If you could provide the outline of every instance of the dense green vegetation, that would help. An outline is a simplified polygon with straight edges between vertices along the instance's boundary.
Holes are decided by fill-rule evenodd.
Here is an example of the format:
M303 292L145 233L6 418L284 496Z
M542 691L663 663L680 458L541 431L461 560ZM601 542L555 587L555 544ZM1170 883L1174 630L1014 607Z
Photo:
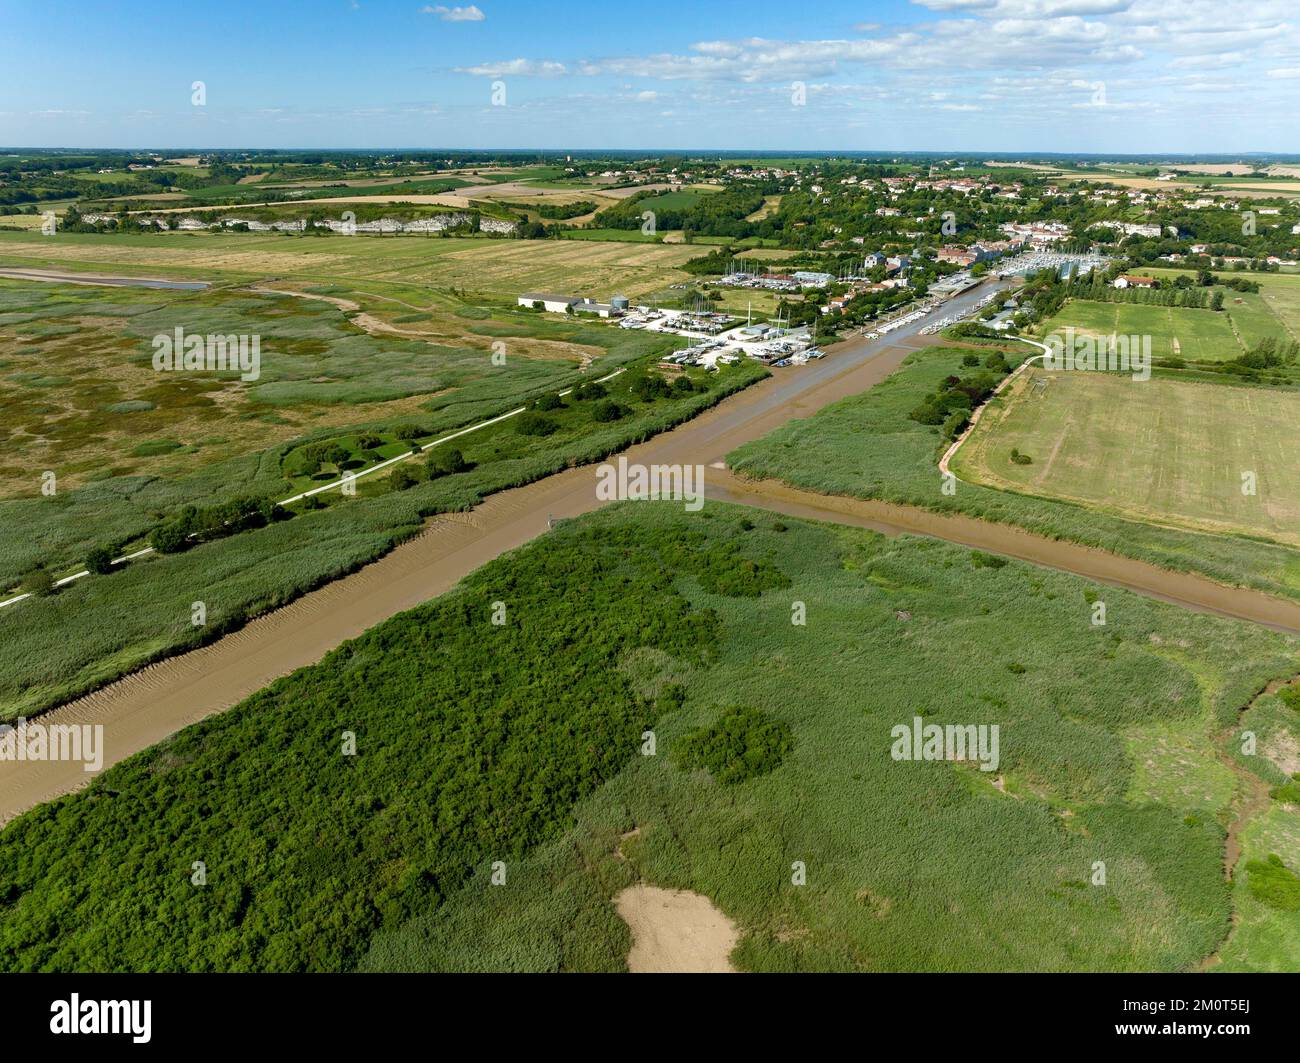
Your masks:
M726 710L714 725L686 734L676 748L675 758L684 769L702 769L710 773L720 784L740 783L775 770L793 746L793 735L785 723L755 709L738 706Z
M680 525L649 537L629 521L553 534L543 545L485 567L451 595L394 619L218 718L196 726L102 775L87 793L42 807L7 828L0 860L0 964L8 969L117 970L339 970L352 968L372 933L440 902L485 861L512 861L568 823L571 806L635 755L639 735L656 710L617 669L625 654L644 648L701 664L716 644L719 623L711 610L693 607L661 579L663 572L708 574L724 593L753 594L787 582L769 561L746 558L739 542L716 541ZM206 866L206 885L191 884L192 862ZM504 603L503 624L494 623L494 601Z
M960 547L791 521L713 503L697 516L669 504L627 503L561 526L529 547L491 563L443 598L398 617L234 708L108 770L85 791L38 808L6 827L0 854L0 965L8 969L620 969L629 940L608 899L635 879L705 892L744 929L735 961L749 969L1177 969L1195 964L1229 932L1229 906L1221 869L1225 804L1194 793L1132 795L1135 768L1125 736L1156 721L1214 733L1271 677L1294 674L1300 641L1113 591L1108 629L1090 627L1084 581L1015 563L980 569ZM941 722L999 723L1002 755L997 779L962 763L900 763L889 756L891 726L918 713ZM1143 748L1148 767L1188 774L1184 752ZM1096 859L1109 866L1106 888L1083 886ZM809 887L790 886L792 860L807 864ZM793 600L807 604L807 627L789 622ZM657 732L658 755L642 755L645 729ZM488 884L504 863L505 886ZM191 883L200 860L207 884Z
M773 189L759 183L755 185L736 185L720 191L700 192L687 190L668 194L643 193L630 197L598 214L593 224L602 228L633 230L641 230L644 224L643 215L648 211L654 213L656 231L683 230L703 235L744 237L750 235L752 227L743 219L763 206L764 196Z
M1271 854L1266 861L1249 861L1246 866L1250 889L1258 898L1271 907L1286 911L1300 911L1300 877L1286 867L1278 854Z
M1057 970L1180 969L1197 965L1230 931L1221 850L1234 787L1217 785L1220 766L1211 738L1274 675L1294 671L1300 642L1109 590L1110 626L1090 627L1087 582L1010 562L999 568L976 568L964 549L924 540L896 540L710 504L695 523L663 506L600 514L596 521L635 519L643 536L672 525L703 526L713 542L742 539L751 558L773 557L791 583L755 598L718 596L679 579L691 601L720 615L722 635L716 656L703 669L650 653L629 656L622 669L660 708L657 756L639 756L576 809L576 827L511 866L508 887L493 888L485 867L456 896L397 931L378 934L364 966L376 970L619 970L629 939L608 901L637 881L704 893L741 927L742 939L732 962L752 970ZM682 744L725 731L719 706L740 703L788 726L794 741L775 770L730 784L678 765ZM895 762L889 757L890 727L920 714L940 722L998 723L1002 760L996 775L963 764ZM1166 748L1145 737L1158 725L1197 736L1194 744ZM807 627L791 624L791 601L807 604ZM791 884L793 861L806 863L808 886ZM1107 886L1089 885L1096 860L1107 865Z
M0 720L35 711L95 687L149 661L212 640L256 615L379 557L418 531L427 515L470 509L490 493L530 482L573 465L596 461L685 421L766 375L762 367L746 362L712 379L707 390L676 391L644 400L631 390L637 373L604 384L629 412L609 423L600 420L593 402L576 401L562 415L563 429L543 438L518 434L511 419L454 441L461 460L431 449L427 474L405 484L380 475L358 480L355 498L329 492L292 508L301 514L293 520L275 520L227 539L121 566L110 578L89 577L46 597L0 613ZM25 499L0 505L43 528L51 527L44 504L58 504L69 535L90 535L93 546L111 534L103 501L120 502L113 490L93 486L52 500ZM214 490L228 490L230 481L262 479L289 494L278 464L287 447L216 467L203 480ZM157 482L136 487L149 498L168 497L176 486ZM207 602L207 625L196 629L189 620L192 602ZM158 517L141 508L139 535L153 527ZM403 443L384 445L372 452L382 457L392 445L409 450ZM408 462L415 474L419 460Z

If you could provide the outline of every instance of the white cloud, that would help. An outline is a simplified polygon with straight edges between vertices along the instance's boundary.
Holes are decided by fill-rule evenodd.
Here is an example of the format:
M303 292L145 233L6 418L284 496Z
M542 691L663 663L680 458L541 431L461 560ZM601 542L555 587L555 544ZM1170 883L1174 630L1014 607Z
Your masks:
M444 22L478 22L486 20L484 12L475 5L471 4L467 6L447 7L443 5L427 5L421 8L421 14L436 14Z
M557 77L568 73L566 65L560 62L538 61L521 58L501 62L481 64L475 66L454 68L454 72L479 76L497 77L510 76L533 77Z

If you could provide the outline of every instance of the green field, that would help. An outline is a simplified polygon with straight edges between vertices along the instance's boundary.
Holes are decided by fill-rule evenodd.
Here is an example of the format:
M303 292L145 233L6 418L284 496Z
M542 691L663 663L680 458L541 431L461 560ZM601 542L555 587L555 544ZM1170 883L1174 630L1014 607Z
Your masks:
M1137 520L1177 524L1205 530L1256 535L1300 547L1300 393L1187 382L1161 377L1142 382L1112 374L1031 369L991 405L957 454L951 468L963 479L995 487L1078 502ZM1254 472L1258 493L1243 495L1243 473ZM1012 449L1032 460L1027 465L1011 461Z
M1068 327L1075 328L1076 334L1102 338L1118 335L1151 336L1153 358L1181 358L1187 361L1228 361L1245 353L1246 348L1234 333L1232 322L1227 314L1208 310L1092 301L1076 299L1067 303L1060 312L1042 326L1042 335L1058 333Z
M1218 271L1221 276L1247 279L1262 286L1259 293L1243 293L1223 288L1225 309L1231 317L1238 333L1249 347L1268 335L1300 340L1300 274ZM1185 269L1147 269L1143 271L1163 280L1190 273Z
M1266 969L1300 944L1300 914L1262 902L1231 938L1234 895L1223 878L1223 850L1237 790L1280 773L1274 761L1237 765L1217 742L1266 682L1300 667L1300 641L1108 589L1109 627L1089 625L1090 583L1016 563L990 564L961 547L789 520L713 503L696 516L670 503L628 503L570 523L475 573L456 591L388 622L246 701L103 773L85 791L34 810L7 827L0 855L0 967L13 970L621 970L630 940L609 899L634 881L701 892L740 926L733 962L744 970L1185 970L1219 951L1234 966ZM987 774L970 762L893 760L891 728L914 717L1000 727L1000 763ZM727 778L743 746L707 770L682 766L686 736L717 721L733 705L789 730L789 745ZM1248 842L1300 870L1294 811L1276 805L1258 820L1267 837ZM1154 727L1187 737L1179 744L1148 741ZM492 626L491 602L507 602L508 624ZM487 884L495 861L509 869L504 888ZM190 885L193 860L205 861L207 886ZM646 728L657 734L656 756L640 753ZM1148 781L1190 774L1177 792ZM342 755L341 732L356 734L356 756ZM806 865L807 885L791 884L792 861ZM806 605L806 627L790 623L794 601Z

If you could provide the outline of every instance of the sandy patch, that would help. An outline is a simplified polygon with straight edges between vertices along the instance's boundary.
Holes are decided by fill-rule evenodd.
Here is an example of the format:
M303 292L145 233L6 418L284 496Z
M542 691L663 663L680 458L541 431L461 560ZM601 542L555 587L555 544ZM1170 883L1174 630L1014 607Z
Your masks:
M1300 743L1287 732L1280 730L1273 734L1263 747L1264 755L1288 775L1293 775L1300 770Z
M633 945L626 959L631 973L735 973L728 956L740 937L735 925L704 896L687 891L674 891L646 885L637 885L623 890L615 899L616 909L632 931Z

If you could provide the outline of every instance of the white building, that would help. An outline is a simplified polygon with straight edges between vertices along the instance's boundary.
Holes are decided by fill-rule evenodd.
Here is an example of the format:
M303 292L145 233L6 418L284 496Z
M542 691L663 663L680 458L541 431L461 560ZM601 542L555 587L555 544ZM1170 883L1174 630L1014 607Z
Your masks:
M539 303L545 311L555 313L564 313L579 301L576 297L543 293L525 293L518 295L518 306L532 308Z

